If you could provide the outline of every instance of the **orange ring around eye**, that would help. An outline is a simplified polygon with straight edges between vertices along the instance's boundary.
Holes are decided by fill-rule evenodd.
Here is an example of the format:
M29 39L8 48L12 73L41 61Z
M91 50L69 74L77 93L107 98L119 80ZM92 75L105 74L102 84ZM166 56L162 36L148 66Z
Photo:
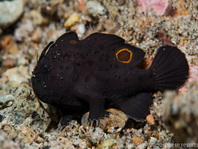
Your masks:
M132 60L132 56L133 54L131 50L124 48L122 49L117 52L116 53L116 59L120 62L124 63L128 63ZM121 54L123 55L120 55Z

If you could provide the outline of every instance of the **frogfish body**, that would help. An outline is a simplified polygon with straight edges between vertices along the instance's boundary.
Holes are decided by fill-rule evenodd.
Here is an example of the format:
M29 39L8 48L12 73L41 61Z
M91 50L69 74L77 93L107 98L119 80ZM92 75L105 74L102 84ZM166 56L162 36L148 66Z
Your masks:
M63 117L61 122L63 125L68 123L72 118L72 114L79 114L81 115L90 110L89 120L100 119L109 113L104 110L110 107L120 109L131 118L137 121L142 121L149 113L149 108L152 102L152 93L157 91L172 90L176 90L184 84L188 77L189 69L187 61L184 54L176 47L168 46L163 46L159 48L155 57L151 65L148 69L142 69L137 66L144 60L144 51L132 45L125 43L125 40L115 35L109 34L96 33L92 34L83 40L79 40L76 33L72 32L69 32L64 34L54 42L50 42L42 52L34 71L31 79L33 88L36 94L40 100L58 108L62 111Z

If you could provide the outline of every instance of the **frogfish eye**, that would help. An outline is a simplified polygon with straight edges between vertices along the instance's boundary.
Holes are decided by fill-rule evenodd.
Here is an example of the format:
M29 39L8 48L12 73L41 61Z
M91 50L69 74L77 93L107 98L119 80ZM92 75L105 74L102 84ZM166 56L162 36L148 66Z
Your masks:
M48 64L44 64L41 71L44 73L49 73L51 70L50 66Z
M131 50L124 48L116 52L116 58L119 62L123 63L127 63L131 62L133 53L132 52Z

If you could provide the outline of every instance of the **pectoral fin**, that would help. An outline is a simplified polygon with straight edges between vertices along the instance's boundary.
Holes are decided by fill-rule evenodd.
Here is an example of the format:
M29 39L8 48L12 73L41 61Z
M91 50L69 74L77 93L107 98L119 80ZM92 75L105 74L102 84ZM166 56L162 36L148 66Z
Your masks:
M149 93L139 93L141 94L137 94L137 95L130 98L126 100L125 101L118 104L118 107L126 114L132 119L134 119L136 121L141 121L145 120L146 116L150 113L150 106L152 102L153 98L151 94Z

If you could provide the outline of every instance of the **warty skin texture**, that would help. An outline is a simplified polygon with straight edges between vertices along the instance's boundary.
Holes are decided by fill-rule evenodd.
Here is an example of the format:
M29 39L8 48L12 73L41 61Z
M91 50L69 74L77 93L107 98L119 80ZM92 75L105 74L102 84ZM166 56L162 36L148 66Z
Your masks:
M152 102L152 93L159 90L163 91L169 89L174 90L182 86L188 77L188 65L185 56L180 50L175 47L168 46L160 47L149 69L145 70L136 66L144 60L144 51L138 48L128 44L121 38L117 36L109 34L96 33L92 34L83 40L79 40L75 32L70 32L64 34L54 42L49 43L47 47L43 51L37 65L33 71L32 82L33 88L39 99L56 107L62 111L63 115L61 123L64 125L68 123L72 118L73 113L81 115L90 110L89 120L100 119L109 113L104 110L111 107L120 109L124 112L131 118L137 121L142 121L149 113L149 108Z

